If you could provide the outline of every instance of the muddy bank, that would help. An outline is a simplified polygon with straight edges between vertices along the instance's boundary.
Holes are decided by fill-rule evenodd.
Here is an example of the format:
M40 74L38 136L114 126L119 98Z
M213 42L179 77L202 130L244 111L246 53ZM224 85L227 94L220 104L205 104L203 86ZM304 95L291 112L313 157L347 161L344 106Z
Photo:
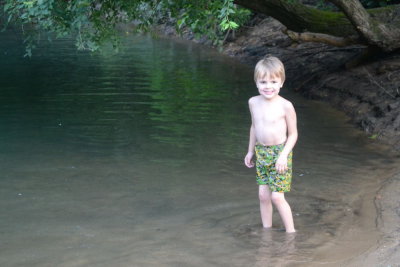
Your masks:
M400 231L398 228L400 221L400 201L398 197L400 193L400 174L398 174L385 181L381 188L377 192L374 200L378 211L377 221L376 221L378 228L382 234L382 238L378 241L376 245L372 247L364 253L348 262L348 266L400 266Z
M309 98L317 99L328 102L348 115L356 126L361 128L373 139L378 139L392 146L400 152L400 54L391 55L372 63L362 65L354 68L346 69L345 64L359 55L363 48L359 46L340 48L314 43L308 43L294 44L282 31L285 27L274 19L267 17L259 17L245 30L240 33L238 37L225 45L224 53L238 58L242 61L253 64L261 57L267 54L276 55L283 60L287 69L288 85Z

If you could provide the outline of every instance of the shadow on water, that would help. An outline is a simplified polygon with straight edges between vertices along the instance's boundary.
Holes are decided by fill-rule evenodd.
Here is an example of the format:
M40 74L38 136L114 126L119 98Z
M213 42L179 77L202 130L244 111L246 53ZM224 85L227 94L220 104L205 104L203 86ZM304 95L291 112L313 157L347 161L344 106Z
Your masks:
M320 104L305 100L295 94L283 92L294 104L298 113L300 138L295 150L293 191L287 195L295 216L296 234L288 235L283 232L279 216L275 214L273 230L262 230L260 221L254 170L247 170L242 163L247 144L250 119L246 99L257 93L252 78L252 69L207 49L192 44L141 37L127 37L120 53L107 52L92 54L77 51L70 40L56 41L50 46L43 44L30 59L20 57L23 49L17 35L7 32L1 34L0 77L0 160L2 172L0 178L0 265L5 266L275 266L285 265L302 266L335 264L360 254L378 239L372 199L381 182L396 170L396 160L382 148L351 127L344 116Z

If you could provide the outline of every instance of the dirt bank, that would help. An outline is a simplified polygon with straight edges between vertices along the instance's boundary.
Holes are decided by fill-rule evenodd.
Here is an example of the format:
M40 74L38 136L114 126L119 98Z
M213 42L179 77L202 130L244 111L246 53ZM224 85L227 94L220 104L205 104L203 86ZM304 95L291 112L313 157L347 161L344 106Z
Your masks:
M260 58L267 54L275 55L282 59L286 67L289 86L309 98L317 99L328 102L335 107L345 112L352 120L355 125L363 129L370 137L391 145L395 149L400 152L400 53L389 56L381 57L378 61L353 68L346 69L344 65L362 52L362 47L356 46L341 48L315 43L308 43L294 44L282 31L285 27L274 19L267 17L258 17L247 29L239 33L237 37L225 45L223 52L244 62L253 64Z
M375 203L378 209L378 215L377 220L378 228L382 234L382 238L377 243L377 244L361 255L353 259L347 266L382 266L400 267L400 232L399 228L400 218L400 202L399 198L400 190L400 174L398 174L385 181L381 189L377 193L375 199Z

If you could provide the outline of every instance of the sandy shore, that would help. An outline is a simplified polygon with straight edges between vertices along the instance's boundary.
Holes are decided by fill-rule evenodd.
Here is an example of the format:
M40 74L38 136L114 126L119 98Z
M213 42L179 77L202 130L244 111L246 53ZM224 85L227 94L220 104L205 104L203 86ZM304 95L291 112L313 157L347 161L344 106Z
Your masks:
M377 192L375 199L375 203L377 208L377 226L382 235L382 237L378 240L377 244L361 255L349 262L347 266L376 266L389 267L400 266L400 188L400 173L398 173L391 178L385 181L382 186Z

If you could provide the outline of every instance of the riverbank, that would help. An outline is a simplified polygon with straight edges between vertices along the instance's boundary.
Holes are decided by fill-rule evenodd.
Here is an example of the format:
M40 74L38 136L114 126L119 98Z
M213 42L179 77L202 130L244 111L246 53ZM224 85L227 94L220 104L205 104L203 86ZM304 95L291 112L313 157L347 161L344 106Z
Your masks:
M400 232L399 228L400 218L400 201L398 196L400 195L400 174L397 174L384 182L382 186L377 192L374 200L377 208L377 228L381 231L382 235L381 239L377 243L377 244L361 255L353 259L349 264L349 266L388 266L393 267L400 266Z
M309 98L324 101L347 114L354 125L360 128L371 138L388 145L398 154L400 149L400 54L392 55L372 63L349 69L344 65L360 53L362 48L357 46L342 48L337 48L322 44L310 43L294 44L282 31L285 27L273 18L262 17L257 20L246 30L239 34L237 38L224 46L223 53L237 58L246 63L253 64L266 54L276 55L282 59L286 67L289 86ZM347 263L346 266L400 266L400 231L397 227L400 223L400 173L386 180L376 194L374 201L377 212L377 227L382 234L376 245Z
M288 83L289 87L293 88L308 98L324 101L345 112L351 119L353 124L363 130L373 139L377 139L391 146L400 153L400 54L382 57L378 61L352 68L344 67L362 52L363 48L358 46L339 48L317 43L304 43L294 44L283 32L284 26L277 21L269 17L260 17L255 20L253 24L224 46L223 53L235 57L244 62L254 64L260 58L267 54L275 55L282 59L286 67Z
M346 64L359 55L363 48L358 46L339 48L317 43L304 43L294 44L283 32L284 26L270 17L259 16L227 42L222 49L223 53L250 65L254 65L262 57L267 54L275 55L283 61L286 67L287 77L286 85L308 98L324 101L346 113L354 126L362 129L371 140L371 143L377 143L388 147L393 151L395 160L400 152L400 54L382 57L378 61L351 68L345 68ZM364 253L351 259L345 266L400 266L400 231L398 227L400 220L400 202L398 198L400 191L400 172L386 179L381 188L377 189L373 201L377 210L376 227L382 234L378 242ZM167 27L162 30L168 35L175 35L172 28ZM185 39L194 39L189 32L185 34ZM198 42L207 42L205 39Z

